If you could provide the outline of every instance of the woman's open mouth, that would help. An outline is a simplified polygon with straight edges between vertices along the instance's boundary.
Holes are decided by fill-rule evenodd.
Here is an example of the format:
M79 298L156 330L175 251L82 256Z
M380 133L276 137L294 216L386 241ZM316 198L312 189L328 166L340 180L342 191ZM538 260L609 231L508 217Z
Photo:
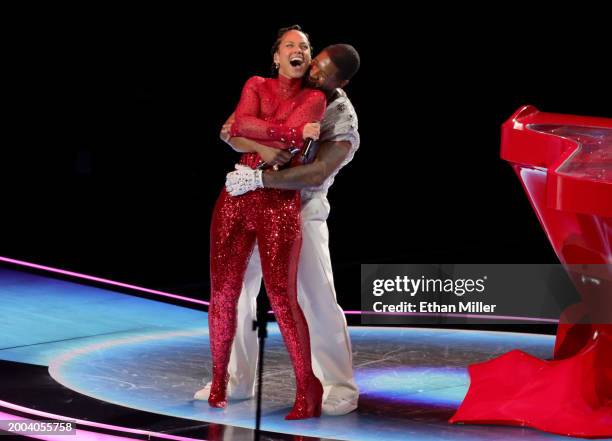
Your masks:
M302 57L296 56L289 59L291 66L296 67L301 67L304 63L304 61Z

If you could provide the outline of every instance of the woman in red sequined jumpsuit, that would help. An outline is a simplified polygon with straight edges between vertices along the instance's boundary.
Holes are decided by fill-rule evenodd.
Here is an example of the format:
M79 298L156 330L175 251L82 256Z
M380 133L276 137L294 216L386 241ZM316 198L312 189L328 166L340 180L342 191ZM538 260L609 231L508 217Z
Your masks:
M224 187L214 209L211 230L211 300L209 312L210 343L213 360L213 376L209 404L214 407L226 407L227 370L231 347L236 328L236 308L246 267L256 239L259 247L265 287L294 367L296 382L296 397L294 407L285 419L298 419L320 416L322 392L321 384L312 371L309 332L304 316L297 302L297 270L301 241L300 196L299 191L262 188L237 197L229 196ZM325 110L325 96L321 91L302 88L302 79L310 61L310 45L306 35L297 30L289 30L280 35L274 50L274 61L279 70L278 78L251 77L245 85L235 115L235 122L230 132L232 136L246 137L272 147L281 148L303 147L304 137L311 136L312 124L321 120ZM261 159L254 153L244 153L239 163L255 169Z

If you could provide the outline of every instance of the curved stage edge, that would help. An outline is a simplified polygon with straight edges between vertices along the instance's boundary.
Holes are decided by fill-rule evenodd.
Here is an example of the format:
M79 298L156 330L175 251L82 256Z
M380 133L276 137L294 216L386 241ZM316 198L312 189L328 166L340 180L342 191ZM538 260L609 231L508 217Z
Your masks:
M226 410L210 409L206 403L191 399L194 391L210 378L207 319L204 311L136 297L110 290L0 267L0 289L2 296L0 330L3 340L0 350L0 371L20 373L11 377L3 376L0 401L4 414L36 419L65 417L79 420L79 439L119 439L123 438L160 439L252 439L254 409L252 400L231 402ZM455 439L567 439L525 428L484 426L457 426L446 423L464 397L469 381L465 367L471 363L486 360L514 348L520 348L540 358L551 358L554 336L448 329L351 327L356 378L361 391L359 410L346 416L287 422L283 418L291 406L293 390L291 367L276 326L272 324L266 346L266 369L264 382L263 439L296 439L291 435L301 435L303 439L390 440L411 438L430 440ZM43 397L47 392L55 401Z

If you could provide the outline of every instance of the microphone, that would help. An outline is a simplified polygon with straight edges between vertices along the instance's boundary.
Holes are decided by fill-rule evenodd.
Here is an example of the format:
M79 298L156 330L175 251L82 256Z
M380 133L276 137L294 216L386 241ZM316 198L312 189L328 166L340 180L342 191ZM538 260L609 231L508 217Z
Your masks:
M312 138L309 137L305 139L305 141L303 151L301 156L303 161L307 159L310 153L310 151L314 141Z

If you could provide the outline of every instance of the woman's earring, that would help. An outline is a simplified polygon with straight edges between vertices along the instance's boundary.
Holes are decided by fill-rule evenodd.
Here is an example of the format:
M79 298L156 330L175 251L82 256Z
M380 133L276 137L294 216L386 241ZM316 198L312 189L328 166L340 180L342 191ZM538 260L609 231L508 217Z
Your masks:
M279 69L280 65L279 63L274 63L276 69Z

